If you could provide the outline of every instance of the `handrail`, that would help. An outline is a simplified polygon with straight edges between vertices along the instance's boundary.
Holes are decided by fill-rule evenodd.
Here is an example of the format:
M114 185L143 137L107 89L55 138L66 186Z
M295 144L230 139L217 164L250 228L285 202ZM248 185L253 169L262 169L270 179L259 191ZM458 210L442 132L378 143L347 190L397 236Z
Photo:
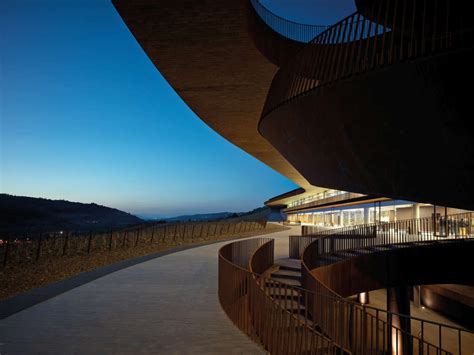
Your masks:
M298 23L281 17L274 13L266 7L258 0L250 0L250 2L253 7L262 20L272 29L285 37L300 42L307 43L331 26Z
M294 287L271 280L262 275L265 265L273 264L273 239L259 238L230 243L224 246L219 250L219 280L218 291L220 303L223 309L236 326L256 342L260 344L268 351L273 354L303 354L310 350L318 350L327 353L334 353L337 348L334 342L309 325L309 318L300 318L286 309L285 304L277 300L275 296L289 295L295 292L300 292L298 288ZM259 271L258 275L250 270ZM244 260L248 260L245 265Z
M257 277L259 275L263 275L265 271L272 267L274 263L274 239L268 238L266 242L258 247L253 253L250 258L249 263L248 270Z
M302 254L306 247L314 241L319 238L322 238L322 236L312 235L290 235L289 238L289 258L296 259L301 259Z
M421 4L410 0L397 0L393 1L373 1L371 6L362 13L356 12L330 27L312 40L277 72L271 85L263 111L262 117L267 116L270 112L289 101L303 94L346 78L412 59L449 51L472 47L473 33L472 22L465 18L470 12L467 7L459 2L444 1L443 6L437 7L437 1L424 1L418 9L414 4Z
M266 238L252 244L246 240L228 244L219 250L219 298L223 309L236 326L272 354L339 353L343 354L356 353L387 353L389 349L387 335L389 329L398 337L408 337L421 353L449 354L446 351L424 339L405 332L392 324L390 317L403 315L387 312L368 306L361 306L353 302L343 300L335 293L329 293L324 290L309 290L281 283L259 274L252 273L249 268L256 263L252 258L258 258L262 255L257 249L269 249L272 244ZM243 259L248 259L248 268L239 265ZM247 258L236 255L235 251L246 252ZM425 330L433 323L425 321ZM293 310L288 309L293 303ZM232 246L237 243L242 245Z
M473 350L462 349L463 340L468 336L473 337L474 333L464 329L378 309L370 306L354 304L332 290L313 274L312 270L326 264L319 259L326 255L338 251L355 251L377 246L399 243L424 242L439 239L431 234L430 224L420 223L423 219L416 219L390 224L390 228L378 228L386 225L364 225L354 229L352 234L349 229L344 229L344 234L339 230L330 235L322 234L304 238L314 238L312 242L307 246L302 255L302 283L304 288L312 290L318 294L312 301L312 312L318 319L322 328L328 332L335 341L351 349L354 345L346 338L341 339L338 333L333 331L333 323L344 323L344 327L351 322L349 318L337 315L337 309L341 307L345 309L357 309L363 317L374 317L373 312L378 320L382 314L387 320L387 328L382 332L387 339L387 345L394 346L392 340L396 341L394 353L398 353L404 350L398 348L398 340L406 346L412 346L415 350L415 343L421 350L433 347L440 353L446 353L446 345L442 344L442 334L448 331L457 332L457 349L449 349L453 353L464 354ZM416 340L413 334L402 331L393 324L394 317L419 322L421 329L421 335ZM429 344L426 340L426 329L427 325L435 327L438 335L438 345ZM443 239L472 238L471 232L469 228L469 234L455 235L445 235ZM471 214L460 214L455 221L464 220L463 216ZM319 315L316 309L320 309ZM324 303L324 307L320 306Z

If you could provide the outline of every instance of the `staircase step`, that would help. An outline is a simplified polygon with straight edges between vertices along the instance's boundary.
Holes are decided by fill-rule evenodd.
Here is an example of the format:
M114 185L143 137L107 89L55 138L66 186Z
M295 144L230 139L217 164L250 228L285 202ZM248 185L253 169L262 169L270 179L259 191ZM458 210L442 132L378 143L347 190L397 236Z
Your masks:
M281 265L276 264L279 266L279 270L283 270L297 272L301 273L301 267L293 267Z
M284 278L276 277L272 277L272 279L281 283L286 284L293 286L301 287L301 283L299 280Z
M315 328L315 325L313 321L309 319L306 319L304 315L296 313L293 313L292 316L293 317L297 319L300 326L295 328L301 330L306 326L307 326L310 328L318 330L317 329L318 327L316 326ZM283 325L285 326L280 326L278 327L279 329L285 331L287 328L288 330L287 325Z
M279 266L280 268L281 269L293 271L297 271L301 270L301 260L297 259L287 258L283 259L279 259L275 261L275 265Z
M276 287L268 286L265 289L266 291L272 298L277 299L285 299L283 298L290 299L299 299L301 296L300 292L296 290L291 288L287 288L285 293L285 289L280 288Z
M315 324L311 319L305 317L304 314L295 314L296 318L303 323L311 328L313 328L314 330Z
M301 279L301 272L299 271L281 270L281 269L277 271L272 273L271 276L272 278L275 277L285 278L299 280Z
M297 313L303 315L305 311L305 308L299 301L287 299L275 299L275 302L281 306L283 308L293 313Z

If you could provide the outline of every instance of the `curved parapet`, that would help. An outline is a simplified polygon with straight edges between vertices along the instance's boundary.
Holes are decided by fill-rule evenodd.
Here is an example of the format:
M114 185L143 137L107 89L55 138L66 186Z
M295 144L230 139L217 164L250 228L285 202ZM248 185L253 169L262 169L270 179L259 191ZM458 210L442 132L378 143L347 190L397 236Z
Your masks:
M437 36L412 30L428 24L408 13L390 23L380 25L355 12L316 38L278 71L272 83L259 126L261 134L306 177L311 184L349 191L473 209L474 185L474 146L470 124L471 97L466 89L473 82L474 32L469 25L454 32L441 32ZM443 14L442 19L452 21L448 14ZM382 11L384 2L376 2ZM313 68L308 71L308 62Z
M358 11L373 22L381 25L388 23L392 23L392 27L400 29L405 29L406 34L409 35L413 32L422 33L426 35L436 37L445 33L453 33L463 28L468 28L474 26L474 19L472 16L472 8L468 8L465 2L453 0L435 0L431 1L421 0L355 0L355 4Z
M328 26L322 25L314 25L298 23L284 19L274 13L267 8L258 0L250 0L248 3L248 20L249 32L256 46L265 57L277 66L283 65L300 50L304 47L304 45L328 28Z

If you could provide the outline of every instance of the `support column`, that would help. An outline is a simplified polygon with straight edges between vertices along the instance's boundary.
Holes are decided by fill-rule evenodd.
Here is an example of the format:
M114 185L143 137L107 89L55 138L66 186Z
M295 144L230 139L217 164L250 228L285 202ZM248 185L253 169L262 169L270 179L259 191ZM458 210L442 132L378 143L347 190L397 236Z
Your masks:
M420 205L422 204L416 203L412 205L412 218L417 219L421 218L420 217Z
M419 230L419 223L418 219L420 218L420 205L419 203L415 203L412 207L412 218L416 219L413 224L414 229L413 232L416 236L418 234Z
M410 299L409 294L410 286L399 286L401 287L387 288L387 310L390 312L388 324L389 331L388 338L389 350L392 355L412 355L411 332L410 318L400 317L399 314L410 316Z
M421 286L419 285L415 285L417 286L413 286L413 302L415 307L421 308Z
M369 224L370 218L369 212L370 213L369 207L364 207L364 224Z

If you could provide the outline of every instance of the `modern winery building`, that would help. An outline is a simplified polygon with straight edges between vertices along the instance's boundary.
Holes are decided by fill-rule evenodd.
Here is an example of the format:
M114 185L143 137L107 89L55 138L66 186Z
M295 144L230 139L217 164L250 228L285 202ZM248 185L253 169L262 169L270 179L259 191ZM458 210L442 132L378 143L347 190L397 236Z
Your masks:
M302 235L290 237L290 262L284 265L273 261L273 242L264 240L258 243L230 244L219 253L219 295L222 307L239 328L273 354L384 354L471 353L473 305L472 244L474 199L474 142L471 122L474 50L474 25L470 2L447 0L354 0L355 11L334 23L300 24L275 14L259 0L224 0L206 1L184 0L113 0L114 5L143 50L173 88L198 117L226 139L297 184L300 188L269 199L265 204L281 214L287 225L302 225ZM434 321L420 320L410 315L410 302L439 312L463 325L448 328ZM383 310L369 305L370 291L383 288L387 299ZM317 1L304 11L318 12ZM446 342L444 334L456 334Z

